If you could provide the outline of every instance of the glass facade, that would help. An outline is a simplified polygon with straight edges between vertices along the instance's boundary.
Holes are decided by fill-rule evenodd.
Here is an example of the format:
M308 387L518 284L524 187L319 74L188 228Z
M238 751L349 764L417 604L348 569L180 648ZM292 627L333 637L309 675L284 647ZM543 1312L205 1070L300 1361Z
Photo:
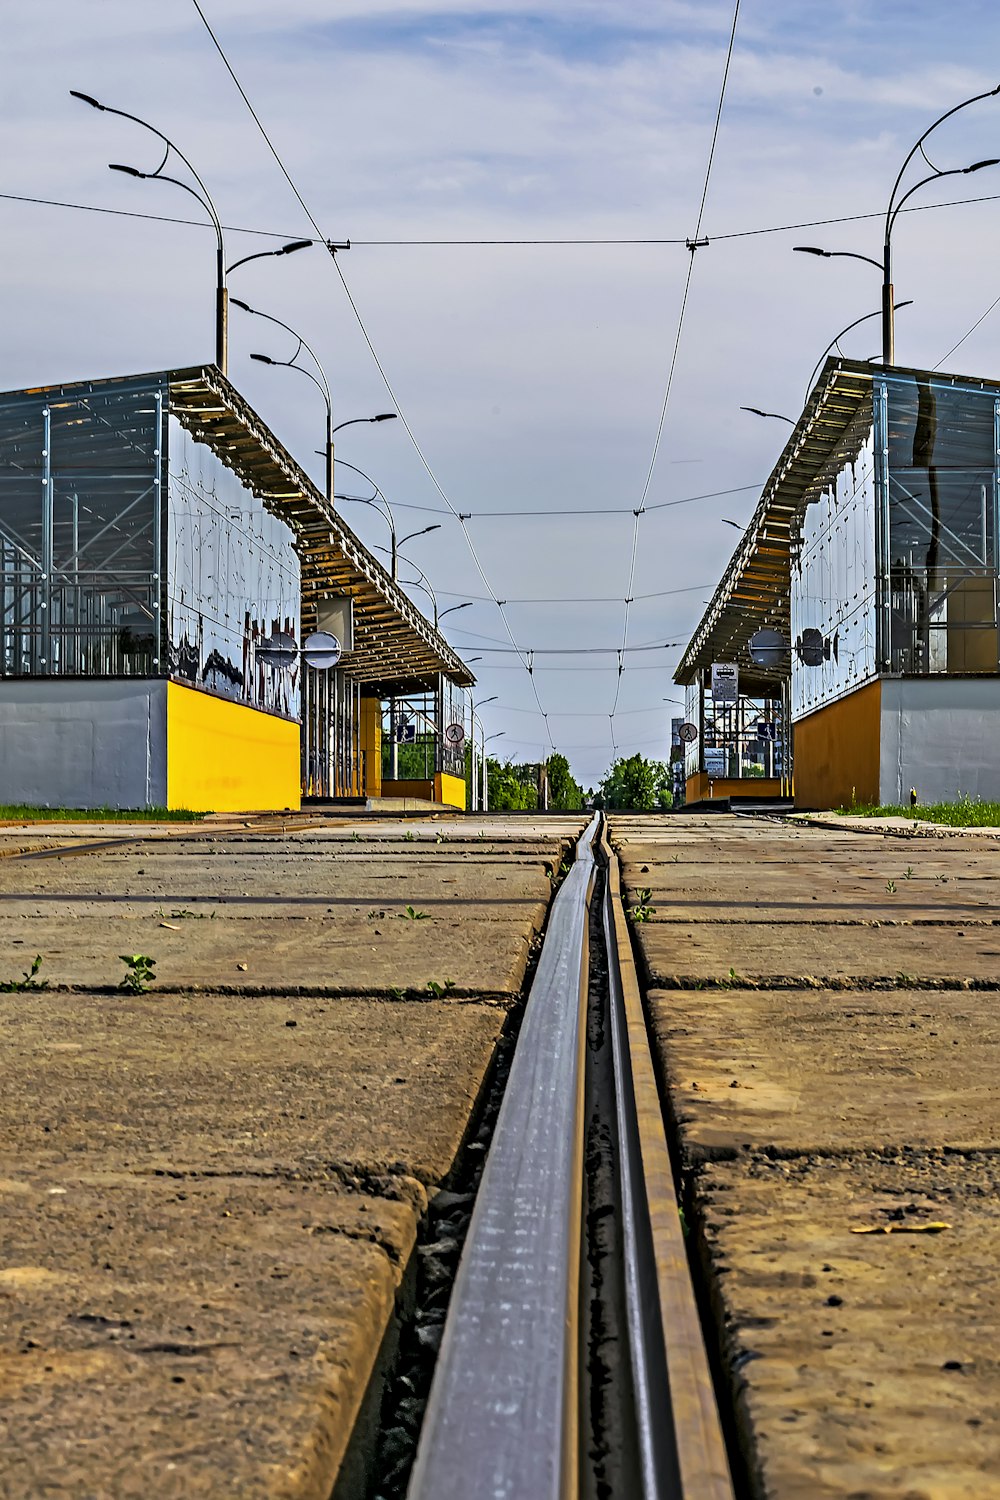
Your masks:
M0 401L0 611L0 676L157 676L166 671L162 650L161 505L166 384L155 380L84 388L67 397L53 393L18 393Z
M845 436L836 470L822 479L807 505L795 541L791 571L791 633L793 648L809 634L820 658L807 664L801 656L792 675L792 713L796 719L880 676L995 675L1000 669L998 626L998 506L1000 502L1000 393L982 385L919 373L895 372L874 375L871 404L865 402Z
M910 675L996 673L998 669L997 586L998 432L1000 428L1000 402L995 392L927 377L893 375L876 382L876 418L881 438L879 664L882 670Z
M166 376L38 393L17 393L0 401L0 676L171 677L214 694L291 717L298 713L298 670L277 671L255 661L256 643L278 629L298 639L300 577L291 528L270 513L205 443L196 442L169 410Z
M205 443L197 442L173 415L168 417L167 650L170 676L222 696L289 717L298 715L299 668L277 669L256 661L256 645L278 631L299 640L300 571L291 529L268 510Z

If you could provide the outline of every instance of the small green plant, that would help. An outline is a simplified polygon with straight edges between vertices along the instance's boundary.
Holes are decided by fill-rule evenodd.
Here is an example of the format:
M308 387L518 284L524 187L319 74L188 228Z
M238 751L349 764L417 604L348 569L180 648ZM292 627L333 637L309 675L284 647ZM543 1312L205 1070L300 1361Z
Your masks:
M885 889L887 894L891 895L896 893L897 888L894 880L890 878L886 882Z
M455 988L455 982L447 978L443 984L433 980L428 981L426 985L427 991L435 998L440 999L446 995Z
M404 841L414 841L415 837L414 833L410 830L407 830L404 835Z
M430 914L424 911L418 910L411 905L407 905L403 913L398 914L401 919L416 921L430 919Z
M155 960L148 955L140 954L118 955L126 967L126 972L119 984L118 989L137 994L145 993L155 978Z
M352 831L351 836L351 840L356 842L360 841L360 836L357 831Z
M29 971L23 971L23 978L19 980L10 980L0 984L0 993L11 993L45 989L48 985L48 981L37 978L43 960L41 954L36 954Z
M390 996L395 1000L400 1001L404 999L404 989L397 987L390 987L389 992Z
M745 981L737 972L734 967L730 967L728 977L726 980L721 981L721 987L726 988L736 987L744 985Z
M650 904L652 892L647 887L635 890L635 902L631 908L629 914L634 922L647 922L656 911L656 907Z

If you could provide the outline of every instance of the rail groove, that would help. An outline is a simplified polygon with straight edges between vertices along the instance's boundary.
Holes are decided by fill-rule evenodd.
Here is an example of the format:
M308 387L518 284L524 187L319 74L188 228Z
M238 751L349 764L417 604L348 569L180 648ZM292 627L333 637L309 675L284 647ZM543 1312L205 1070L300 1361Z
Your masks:
M584 1155L590 914L595 887L602 887L601 921L608 972L605 1025L611 1036L614 1082L609 1124L615 1145L625 1308L618 1336L625 1343L634 1415L635 1468L641 1474L641 1499L732 1500L732 1485L683 1239L664 1128L620 890L618 864L598 815L580 838L573 866L556 897L457 1277L407 1500L569 1500L594 1489L587 1467L589 1442L583 1396L587 1378L580 1280L584 1232Z

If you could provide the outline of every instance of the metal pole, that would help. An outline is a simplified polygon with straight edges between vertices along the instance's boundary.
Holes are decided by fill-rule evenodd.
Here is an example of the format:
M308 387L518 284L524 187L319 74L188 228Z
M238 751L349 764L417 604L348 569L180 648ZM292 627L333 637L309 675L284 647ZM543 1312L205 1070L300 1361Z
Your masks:
M328 407L327 414L326 468L326 497L332 508L334 504L334 447L333 438L332 407Z
M217 252L216 364L224 376L228 374L228 292L226 284L226 277L224 247L220 232L220 237Z
M389 704L390 739L389 768L389 779L393 781L398 780L398 753L397 730L397 710L395 697L390 697Z
M891 243L887 234L884 247L882 301L882 341L883 367L894 365L894 291L892 283L891 260Z

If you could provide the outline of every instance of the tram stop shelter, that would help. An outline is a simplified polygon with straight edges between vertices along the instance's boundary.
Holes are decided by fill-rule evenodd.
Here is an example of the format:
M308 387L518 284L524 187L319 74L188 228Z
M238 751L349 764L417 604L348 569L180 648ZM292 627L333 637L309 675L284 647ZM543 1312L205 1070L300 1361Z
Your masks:
M953 801L964 795L1000 801L1000 636L998 632L998 533L1000 529L1000 382L916 369L828 358L743 535L674 676L687 690L687 716L700 732L687 750L687 800L744 793L763 746L752 739L759 722L771 723L777 785L754 770L756 794L793 787L798 807L905 804ZM713 665L736 665L743 712L718 705L712 692ZM787 647L763 666L750 644L762 629L772 631Z
M302 797L365 799L382 795L382 700L420 694L438 730L430 774L420 788L398 784L391 790L464 807L464 758L442 732L451 722L463 723L472 674L218 369L207 366L0 394L0 800L7 804L221 811L298 808ZM328 672L304 665L297 651L303 639L319 628L337 635L344 653ZM291 665L276 666L261 647L278 634L292 638Z

